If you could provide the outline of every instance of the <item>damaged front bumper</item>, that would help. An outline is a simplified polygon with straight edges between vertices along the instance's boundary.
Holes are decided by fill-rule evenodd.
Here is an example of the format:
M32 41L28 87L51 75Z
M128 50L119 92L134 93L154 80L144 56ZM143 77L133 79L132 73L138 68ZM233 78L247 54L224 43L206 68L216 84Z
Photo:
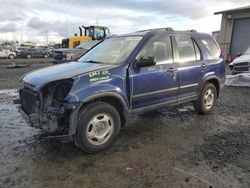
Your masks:
M72 105L66 104L63 106L56 108L48 108L50 109L46 112L42 113L33 113L29 114L25 112L20 103L17 107L18 112L21 114L22 118L26 121L29 126L37 128L42 129L50 133L53 133L58 132L58 133L66 128L69 128L69 122L63 125L59 121L59 117L60 117L64 116L66 111L72 111L75 107L75 105L73 103ZM62 133L65 134L65 133L66 132Z
M22 108L21 109L21 105L17 107L18 111L21 115L24 120L25 120L27 124L33 127L40 128L39 123L40 122L39 119L39 114L29 114L31 115L26 114Z

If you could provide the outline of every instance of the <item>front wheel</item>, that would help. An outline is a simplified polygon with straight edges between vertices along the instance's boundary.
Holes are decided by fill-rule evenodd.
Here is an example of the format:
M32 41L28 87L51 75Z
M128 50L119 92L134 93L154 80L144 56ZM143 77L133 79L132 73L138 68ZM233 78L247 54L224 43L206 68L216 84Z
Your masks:
M213 84L209 83L206 83L203 88L201 93L197 101L194 102L194 107L197 112L198 113L202 115L205 114L211 113L213 110L217 97L217 92L216 88Z
M88 153L95 153L103 150L108 148L114 141L118 134L120 130L121 124L120 116L117 110L111 105L107 103L103 102L95 102L88 105L81 110L78 117L77 128L75 138L75 142L78 147L82 150Z

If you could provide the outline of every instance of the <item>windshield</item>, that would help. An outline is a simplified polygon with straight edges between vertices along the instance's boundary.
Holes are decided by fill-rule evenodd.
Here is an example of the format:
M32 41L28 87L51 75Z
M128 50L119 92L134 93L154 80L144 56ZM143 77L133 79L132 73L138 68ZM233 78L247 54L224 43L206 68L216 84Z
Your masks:
M115 64L120 64L124 62L142 38L141 36L131 36L127 37L116 37L108 39L105 40L92 49L79 59L79 61L91 62L94 63Z
M92 41L87 41L80 45L75 48L80 49L89 49L93 47L95 45L101 41L94 40Z
M244 55L250 55L250 46L249 46L244 53Z

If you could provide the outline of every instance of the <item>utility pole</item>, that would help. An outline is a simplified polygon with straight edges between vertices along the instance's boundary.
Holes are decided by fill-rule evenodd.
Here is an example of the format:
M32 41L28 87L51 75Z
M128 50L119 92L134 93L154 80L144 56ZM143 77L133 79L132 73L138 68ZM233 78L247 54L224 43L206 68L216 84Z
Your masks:
M48 30L46 30L45 33L46 44L48 47L48 41L49 43L48 38Z
M21 31L21 43L23 43L23 33Z

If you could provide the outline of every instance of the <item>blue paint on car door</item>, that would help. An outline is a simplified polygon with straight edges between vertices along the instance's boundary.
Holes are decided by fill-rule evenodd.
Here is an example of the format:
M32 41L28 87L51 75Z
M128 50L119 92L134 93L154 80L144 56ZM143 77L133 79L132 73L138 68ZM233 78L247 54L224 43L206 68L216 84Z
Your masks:
M154 57L157 64L153 66L141 67L137 67L131 66L130 69L129 82L131 93L130 103L133 109L140 108L147 106L161 103L172 102L177 101L178 87L178 74L175 70L177 64L173 63L172 48L170 37L165 35L166 36L158 36L152 39L144 46L140 52L137 57L137 61L149 57Z
M175 47L175 61L177 65L178 74L179 86L178 100L183 100L196 97L198 96L198 90L199 84L202 81L203 67L204 62L201 59L201 55L197 45L193 39L190 36L182 35L178 36L176 36L171 39L173 39L173 43Z

